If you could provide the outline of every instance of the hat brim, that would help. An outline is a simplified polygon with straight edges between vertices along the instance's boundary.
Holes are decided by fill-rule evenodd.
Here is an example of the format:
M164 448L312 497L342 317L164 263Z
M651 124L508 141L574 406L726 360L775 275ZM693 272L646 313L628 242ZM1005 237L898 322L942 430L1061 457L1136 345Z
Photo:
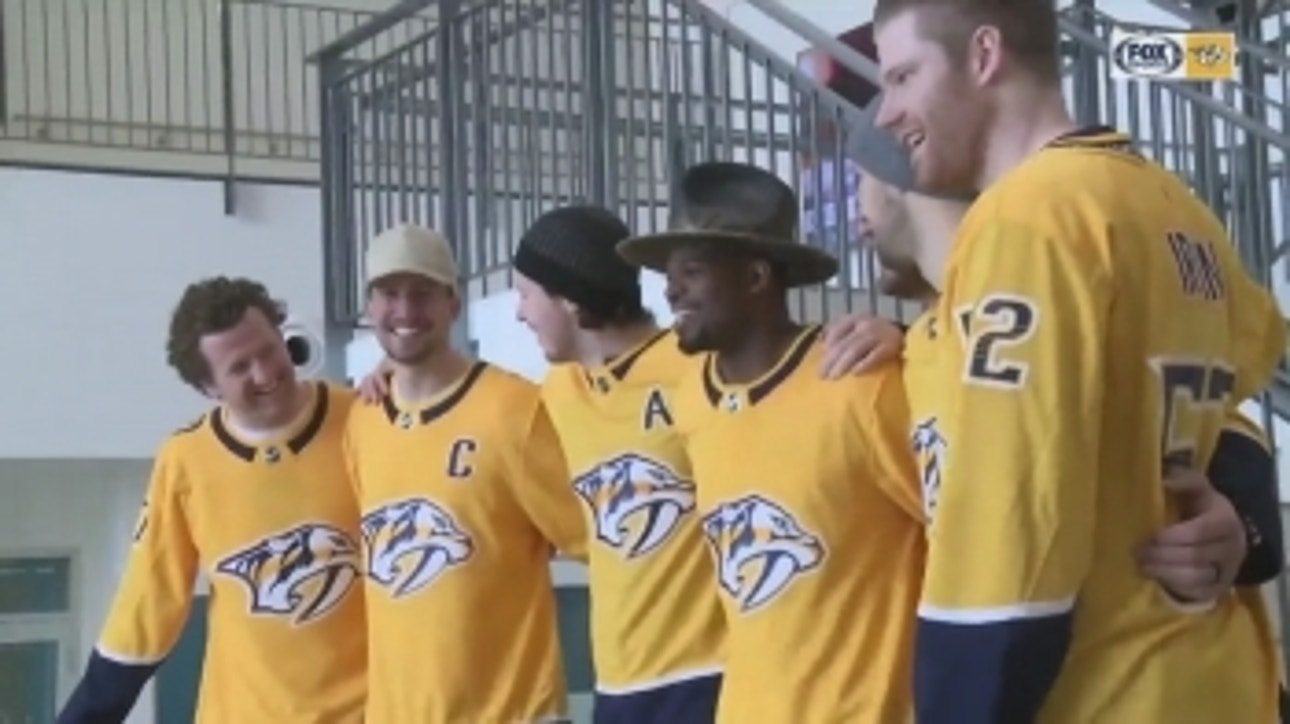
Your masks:
M824 282L836 276L839 270L839 261L827 252L801 243L786 242L757 235L714 231L678 230L627 238L615 247L620 256L633 265L665 274L669 255L677 248L705 241L718 241L744 250L753 255L766 258L783 270L785 284L790 287L807 286Z

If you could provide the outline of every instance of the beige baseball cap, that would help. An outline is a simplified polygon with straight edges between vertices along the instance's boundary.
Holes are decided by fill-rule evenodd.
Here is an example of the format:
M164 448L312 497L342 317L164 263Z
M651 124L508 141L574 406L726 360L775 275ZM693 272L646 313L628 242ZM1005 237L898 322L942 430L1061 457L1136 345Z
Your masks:
M368 285L386 276L403 273L419 275L454 288L458 281L458 270L450 242L437 231L411 224L403 224L384 231L370 241L366 254L366 277Z

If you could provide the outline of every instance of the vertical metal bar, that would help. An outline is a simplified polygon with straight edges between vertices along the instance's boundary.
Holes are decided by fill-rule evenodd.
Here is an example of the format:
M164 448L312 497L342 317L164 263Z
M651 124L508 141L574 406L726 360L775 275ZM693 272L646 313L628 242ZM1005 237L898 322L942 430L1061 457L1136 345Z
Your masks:
M440 122L439 145L442 150L442 165L437 179L442 215L438 229L451 240L459 258L468 231L461 222L462 204L461 188L468 180L461 172L463 168L457 114L461 107L462 91L460 77L455 77L453 70L463 51L461 37L460 0L439 0L438 13L440 24L438 31L436 65L439 118ZM464 304L453 330L454 345L459 349L469 349L468 304ZM462 289L468 283L468 279L461 279Z
M583 80L582 94L584 111L582 131L591 152L584 169L584 184L589 201L617 210L617 193L611 195L605 157L614 155L608 136L610 120L606 105L606 95L612 92L612 83L606 81L606 67L609 63L607 48L612 48L612 41L607 38L613 31L612 15L614 10L601 0L581 0L582 29L581 37Z
M493 254L492 233L495 228L491 215L494 172L491 167L491 150L492 120L491 116L490 53L492 49L488 41L487 14L483 14L471 23L470 57L468 69L471 93L470 114L466 127L472 130L469 177L473 179L469 221L466 225L470 230L469 257L463 271L467 277L478 277L483 285L482 294L488 295L488 282L493 263L500 262L500 255Z
M210 34L210 25L208 13L204 12L198 12L201 36L201 54L202 60L201 89L201 98L202 115L204 122L204 137L206 141L205 150L210 151L214 146L214 139L215 121L213 117L213 105L211 95L213 87L211 67ZM109 114L110 110L111 89L109 80ZM105 4L111 0L104 0Z
M502 95L500 104L503 110L501 149L502 153L501 177L489 181L503 186L504 201L500 206L503 222L501 231L503 243L508 247L518 239L520 231L515 212L521 198L517 188L523 168L516 156L520 149L524 109L524 84L520 81L521 53L521 36L516 34L506 40L508 47L502 51L503 68L501 89ZM508 14L517 15L518 11L513 3L504 1L499 10L499 21L504 24L508 22ZM507 267L507 284L514 284L513 264ZM512 162L513 158L517 161L513 169Z
M275 127L275 110L274 75L271 62L273 41L271 31L272 5L265 3L256 6L263 41L262 52L259 59L264 65L263 70L253 75L260 77L263 89L263 103L262 118L263 128L259 128L254 124L248 124L247 132L251 143L250 155L257 155L256 140L257 136L267 140L271 148ZM243 61L247 67L249 77L252 73L256 58L248 49L247 57ZM243 5L247 10L248 23L244 31L249 35L251 31L249 15L252 11L251 6ZM285 89L277 95L281 99L285 94ZM252 87L248 82L248 96ZM248 103L248 112L252 104Z
M90 13L87 0L83 0L80 4L82 23L82 41L85 51L82 70L84 82L82 90L83 96L86 100L88 111L87 117L90 122L87 137L90 144L95 142L98 117L95 101L94 86L92 75L96 66L91 60L92 54ZM5 83L0 80L0 120L7 116L3 105L4 87ZM0 79L4 79L8 77L4 71L4 52L0 51ZM4 38L3 19L4 9L0 6L0 38ZM104 63L105 71L108 64Z
M154 65L152 59L153 32L150 9L151 0L142 0L142 13L143 31L142 35L143 71L143 90L145 101L145 144L151 145L154 122L152 77Z
M4 39L8 37L6 27L6 7L5 3L0 3L0 127L7 124L9 116L8 89L9 70L7 60L8 53Z
M111 142L113 136L112 128L116 120L113 100L116 95L113 85L113 75L114 57L111 49L116 46L111 41L111 23L109 19L109 4L112 0L102 0L100 4L100 15L102 22L102 32L103 50L105 57L104 67L105 79L106 113L108 141Z
M162 53L163 57L162 64L164 86L161 98L164 107L162 116L164 125L169 129L174 127L173 111L171 101L171 74L174 63L171 53L171 31L169 7L172 2L162 1L161 6L161 24L160 33L162 37Z
M393 79L386 82L393 85L393 120L396 125L393 141L396 151L392 156L391 162L397 167L391 170L397 172L397 180L391 179L397 187L398 222L402 223L409 219L409 195L411 187L408 171L407 159L410 142L407 132L407 121L409 110L405 104L407 78L411 77L409 70L410 64L404 65L409 51L405 49L387 60L393 65Z
M69 2L64 2L61 7L61 33L62 51L64 55L63 64L63 99L64 107L63 116L68 120L68 141L76 141L72 133L74 120L82 117L73 109L72 76L72 64L71 59L72 51L71 32L69 14ZM0 85L7 80L2 76L0 76ZM82 48L82 53L87 53L89 48Z
M235 113L233 91L232 11L231 0L222 0L219 4L222 83L223 133L226 167L223 189L224 211L225 215L232 216L236 214L236 136L234 126Z
M324 57L319 63L321 140L325 150L321 155L320 168L321 190L320 196L323 243L324 293L327 300L325 311L328 326L345 324L345 306L340 299L349 286L347 279L342 278L346 265L341 252L342 245L338 242L343 232L338 222L338 195L343 189L337 167L345 162L345 156L339 153L343 146L336 125L338 115L328 83L335 62L331 57Z
M625 112L622 116L621 125L616 121L615 126L620 137L626 168L625 173L615 177L614 182L620 189L625 184L626 205L624 217L629 229L640 231L639 219L641 174L640 169L640 144L637 134L637 114L641 112L638 93L638 79L642 77L648 78L651 71L648 60L648 30L642 33L638 23L639 3L629 0L625 5L624 32L625 59L623 70L625 86L624 99ZM643 124L646 143L650 143L651 115L648 111L650 102L648 90L643 94L646 112ZM647 172L644 176L654 182Z
M293 118L292 109L297 85L291 82L291 66L298 50L291 41L303 27L303 22L299 22L301 14L299 8L284 6L278 9L282 32L281 50L283 99L283 127L281 131L285 145L280 151L289 159L292 155L294 143ZM293 11L297 14L297 22L290 22ZM306 94L303 83L300 87L302 97Z

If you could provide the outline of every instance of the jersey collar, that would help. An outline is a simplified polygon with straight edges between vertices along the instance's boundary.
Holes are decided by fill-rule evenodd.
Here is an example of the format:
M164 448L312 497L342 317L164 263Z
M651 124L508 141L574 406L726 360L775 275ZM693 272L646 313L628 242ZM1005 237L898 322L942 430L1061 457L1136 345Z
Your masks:
M724 409L732 413L756 404L767 397L798 369L823 330L817 326L807 326L799 335L770 370L753 382L741 385L728 384L721 380L716 365L716 354L707 355L703 367L704 391L709 402L714 408Z
M417 405L402 405L394 400L392 391L381 400L383 412L389 422L403 429L411 429L416 424L428 424L436 419L445 415L464 399L488 365L482 361L476 361L466 373L430 400Z
M316 382L313 386L313 396L308 413L279 434L253 444L238 437L230 430L224 418L225 412L222 407L212 411L209 416L212 432L223 447L237 457L249 463L258 459L270 464L278 463L282 458L285 450L296 456L318 435L326 418L329 402L325 382Z

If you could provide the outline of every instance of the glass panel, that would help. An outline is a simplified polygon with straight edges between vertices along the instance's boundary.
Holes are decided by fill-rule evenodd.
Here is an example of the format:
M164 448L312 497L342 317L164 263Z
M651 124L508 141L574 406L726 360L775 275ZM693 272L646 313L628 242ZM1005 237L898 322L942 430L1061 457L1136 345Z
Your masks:
M59 649L56 641L28 641L26 642L0 643L0 722L19 724L54 724L56 698Z

